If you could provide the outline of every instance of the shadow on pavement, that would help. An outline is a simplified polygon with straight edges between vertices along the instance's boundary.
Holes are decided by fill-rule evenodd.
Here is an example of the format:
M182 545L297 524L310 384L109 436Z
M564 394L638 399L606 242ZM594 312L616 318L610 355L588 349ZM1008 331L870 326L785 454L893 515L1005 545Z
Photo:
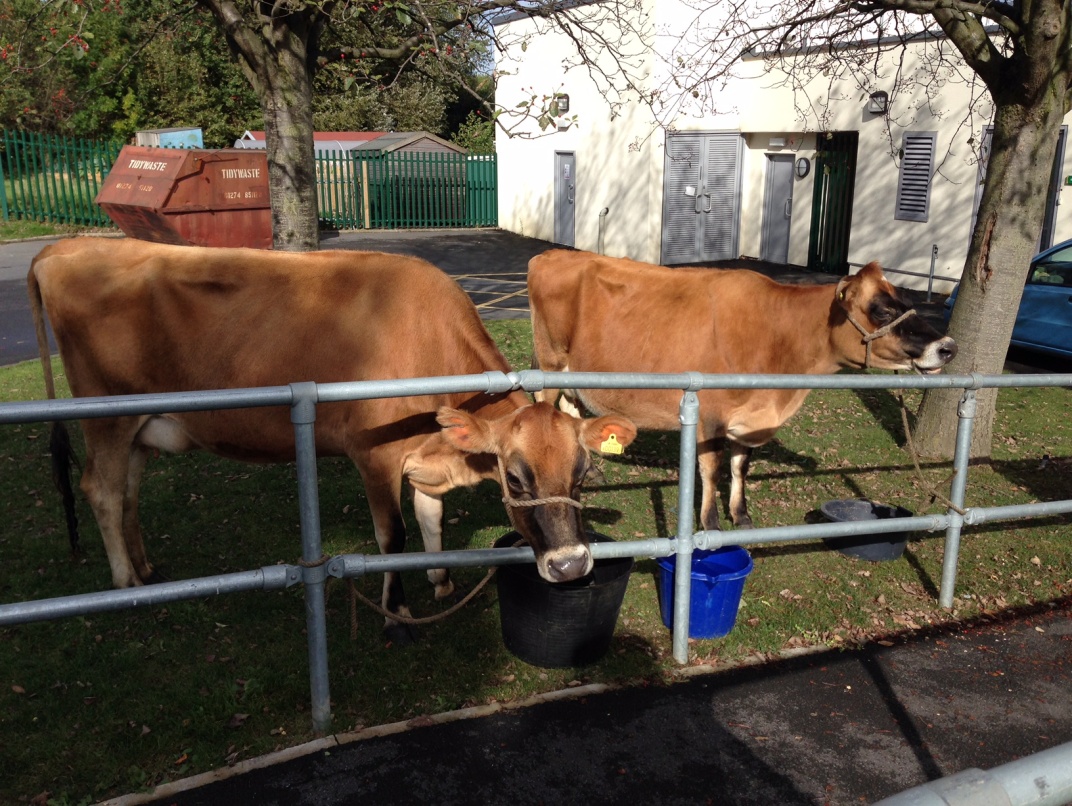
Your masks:
M435 724L428 720L327 740L330 746L251 772L181 790L124 798L114 803L165 803L180 806L255 803L267 806L356 803L523 804L649 803L654 804L865 804L972 766L984 769L1072 740L1072 597L1057 602L981 618L949 628L935 628L849 650L828 650L706 674L692 674L669 686L638 686L594 694L582 689L571 698Z

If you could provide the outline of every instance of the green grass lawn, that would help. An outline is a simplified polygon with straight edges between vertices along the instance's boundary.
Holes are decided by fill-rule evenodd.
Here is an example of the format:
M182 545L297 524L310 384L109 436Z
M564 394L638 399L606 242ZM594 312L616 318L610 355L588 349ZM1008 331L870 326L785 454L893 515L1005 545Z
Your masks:
M211 769L312 738L301 586L283 592L247 594L1 629L0 803L24 802L46 791L54 803L89 802ZM900 633L1072 596L1072 548L1067 517L1025 524L992 524L964 530L955 609L945 612L936 601L943 551L940 536L915 538L897 561L872 564L825 550L820 542L756 547L737 625L725 639L691 642L692 664L718 667L803 646L846 647ZM521 662L503 649L494 584L452 618L420 629L420 642L405 649L384 644L380 616L360 610L353 641L345 584L330 583L328 604L333 730L342 731L488 702L513 700L579 682L668 682L679 672L658 610L655 562L641 557L631 577L614 640L605 658L583 669L545 670ZM899 410L890 391L814 391L801 410L753 460L748 492L756 526L792 525L813 520L822 501L862 496L922 513L943 511L929 500L905 450ZM301 555L294 467L244 465L204 455L152 459L142 491L142 519L151 558L175 580L294 562ZM111 575L88 505L79 497L85 555L72 560L47 461L47 425L0 426L0 602L24 601L108 589ZM1069 389L1006 389L1000 393L993 464L972 468L967 491L970 507L1068 499L1072 480ZM601 460L607 483L587 490L585 515L592 528L618 540L675 535L678 435L646 433L620 457ZM322 460L318 465L325 552L377 552L357 471L343 460ZM488 547L509 528L497 488L487 484L447 495L446 548ZM0 401L44 398L37 361L0 370ZM488 327L515 366L528 366L529 322L493 322ZM407 595L416 616L441 611L422 572L406 576ZM485 568L455 571L458 587L466 592L484 576ZM948 464L924 464L927 484L938 484L950 474ZM357 582L364 595L377 599L382 579L370 577Z

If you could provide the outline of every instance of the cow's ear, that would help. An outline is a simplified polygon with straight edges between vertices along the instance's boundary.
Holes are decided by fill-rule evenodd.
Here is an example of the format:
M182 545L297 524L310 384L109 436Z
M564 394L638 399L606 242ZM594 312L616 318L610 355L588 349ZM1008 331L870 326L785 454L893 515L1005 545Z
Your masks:
M843 277L838 283L835 295L835 303L845 309L849 309L860 288L868 281L887 283L881 265L876 261L872 261L859 270L855 275L848 277Z
M494 453L496 445L490 425L487 421L461 410L444 407L437 412L437 422L442 428L443 437L455 448L468 453Z
M620 453L635 439L637 432L635 425L628 419L614 415L608 415L594 419L582 420L582 429L581 438L584 445L590 449L610 454Z
M835 304L844 309L849 310L858 282L855 277L844 277L838 282L835 294Z

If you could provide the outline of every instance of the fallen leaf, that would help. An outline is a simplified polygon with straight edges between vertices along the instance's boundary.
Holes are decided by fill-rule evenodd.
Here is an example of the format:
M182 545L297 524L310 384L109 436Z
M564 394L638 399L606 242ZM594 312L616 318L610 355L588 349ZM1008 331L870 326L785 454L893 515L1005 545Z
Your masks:
M250 715L241 713L235 713L230 719L227 724L227 726L233 729L242 727Z
M26 690L21 686L16 684L11 687L12 691L17 694L21 695L26 693Z

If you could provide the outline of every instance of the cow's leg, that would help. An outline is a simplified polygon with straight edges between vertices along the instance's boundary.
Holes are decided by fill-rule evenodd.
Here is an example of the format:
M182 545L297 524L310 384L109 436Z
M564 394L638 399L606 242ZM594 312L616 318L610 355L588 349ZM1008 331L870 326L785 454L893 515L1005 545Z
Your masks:
M729 439L731 480L729 508L730 516L737 528L751 528L753 524L748 512L745 490L745 486L753 448L742 444Z
M405 550L406 530L400 507L401 479L397 467L385 467L367 466L361 469L371 512L377 544L382 554L397 554ZM385 572L381 603L383 608L389 613L409 618L410 612L406 604L401 576L398 572ZM390 642L401 645L412 643L415 637L406 624L390 617L385 617L384 632Z
M147 558L138 516L139 494L144 471L149 454L144 448L133 447L130 452L123 504L123 517L122 526L124 541L132 565L143 584L160 580Z
M87 450L85 467L79 484L92 509L103 539L112 574L113 585L118 588L140 586L143 582L130 557L124 533L124 511L133 436L137 429L137 422L132 418L118 418L105 420L82 420Z
M543 342L538 338L534 337L535 347L530 363L530 369L541 370L548 372L563 371L565 356L558 360L552 355L545 338ZM561 390L553 387L546 387L533 392L533 397L536 402L545 402L556 405Z
M701 525L704 530L720 530L718 507L719 503L718 488L720 470L726 439L719 437L697 440L697 456L701 486L701 500L700 517Z
M421 533L426 552L442 552L442 535L443 507L442 496L424 493L414 487L413 492L414 511ZM448 598L454 593L454 587L447 569L428 569L427 574L435 589L435 599L440 600Z

